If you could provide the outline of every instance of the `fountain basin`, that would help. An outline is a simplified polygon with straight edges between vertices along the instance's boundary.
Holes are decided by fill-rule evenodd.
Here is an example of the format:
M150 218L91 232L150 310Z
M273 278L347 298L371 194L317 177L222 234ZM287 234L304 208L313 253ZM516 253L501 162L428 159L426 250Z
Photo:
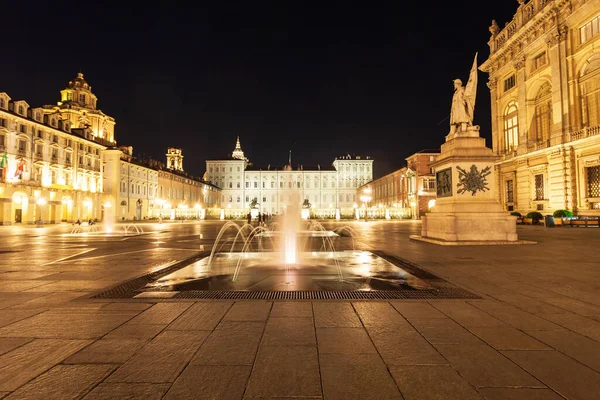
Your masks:
M384 259L370 252L349 250L324 252L317 251L299 253L298 262L294 264L284 264L278 260L284 255L273 252L239 252L219 253L208 265L208 258L204 258L158 279L148 285L143 289L152 291L225 290L252 291L361 291L384 290L432 290L428 283ZM240 259L243 264L236 279L232 279ZM339 280L341 268L343 279Z

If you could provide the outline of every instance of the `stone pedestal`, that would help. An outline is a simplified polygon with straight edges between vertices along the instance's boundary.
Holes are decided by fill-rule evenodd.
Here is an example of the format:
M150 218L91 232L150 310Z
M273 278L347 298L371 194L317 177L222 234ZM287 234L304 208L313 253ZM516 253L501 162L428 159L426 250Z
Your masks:
M484 138L479 137L479 126L471 126L466 131L449 134L441 148L440 158L431 166L435 168L437 193L436 204L429 213L422 217L422 229L421 236L411 236L412 239L447 245L468 244L520 244L525 242L518 240L516 229L516 217L508 214L496 199L496 188L494 164L497 159L492 150L486 147Z

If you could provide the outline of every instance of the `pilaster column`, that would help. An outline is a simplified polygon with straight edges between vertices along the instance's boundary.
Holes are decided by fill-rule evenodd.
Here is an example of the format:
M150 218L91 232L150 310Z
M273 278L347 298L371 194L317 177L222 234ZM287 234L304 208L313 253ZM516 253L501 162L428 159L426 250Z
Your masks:
M487 85L490 90L491 104L491 121L492 147L495 154L500 154L501 144L501 140L499 137L499 127L500 119L498 114L497 93L497 79L493 78L488 81Z
M517 99L518 103L518 115L519 137L519 146L527 146L527 112L526 99L525 68L525 57L521 55L514 60L514 65L516 72Z
M564 26L558 28L550 34L546 41L548 46L548 53L551 70L552 92L552 112L553 120L551 138L562 135L569 124L569 106L567 86L567 76L566 65L562 65L562 60L566 60L566 40L568 29Z

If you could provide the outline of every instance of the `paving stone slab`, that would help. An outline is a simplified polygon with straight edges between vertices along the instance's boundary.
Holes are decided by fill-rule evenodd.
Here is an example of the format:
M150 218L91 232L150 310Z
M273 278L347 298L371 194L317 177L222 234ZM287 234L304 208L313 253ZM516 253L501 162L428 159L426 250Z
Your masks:
M178 303L170 302L168 303L158 303L143 311L128 323L133 324L140 324L153 325L168 324L172 322L180 315L192 305L192 303Z
M510 304L490 300L488 301L473 302L472 305L504 322L520 330L561 330L565 329L558 325L537 316L531 313L522 310Z
M257 301L239 301L235 303L227 313L224 318L225 321L266 321L270 312L273 302Z
M296 345L316 346L316 342L314 322L312 317L308 318L271 317L267 322L261 345L262 346L268 346L273 345L277 346Z
M4 354L27 343L28 343L34 339L31 338L0 338L0 355Z
M266 346L260 348L246 389L245 396L250 397L284 397L321 396L322 394L319 371L319 363L316 347L304 346Z
M408 322L398 311L387 302L352 302L353 305L362 322L367 329L386 329L395 331L400 329L413 330L412 326Z
M523 295L515 293L505 294L494 295L495 298L504 302L512 305L528 313L534 314L551 313L562 313L565 311L563 309L553 306L545 302Z
M339 328L345 327L354 328L363 326L351 303L347 302L324 302L322 303L314 302L313 307L316 328L334 327Z
M387 366L396 365L447 365L448 361L442 357L436 349L417 331L411 331L402 330L398 331L380 331L370 332L370 336L378 351Z
M241 399L244 393L247 381L251 371L251 366L188 366L177 379L164 398L166 400L170 399L174 400L183 399L211 400L216 399Z
M13 308L18 308L22 305L28 302L37 298L43 297L47 295L46 293L27 293L23 292L5 293L0 292L0 309ZM31 308L40 308L45 306L35 305Z
M4 327L13 323L27 318L34 315L35 315L48 310L45 308L37 308L35 309L5 309L0 312L0 327Z
M220 322L231 307L232 303L220 303L198 302L200 303L195 303L188 309L173 323L167 328L170 330L180 330L184 331L189 330L207 330L212 331Z
M468 330L485 342L497 350L552 350L552 348L537 340L531 336L517 329L507 325L496 327L469 327ZM535 332L556 332L554 331L532 331Z
M36 297L28 301L13 305L11 309L40 308L50 308L58 306L63 306L67 304L71 301L80 297L85 296L90 293L82 292L58 292L56 293L32 293L32 295Z
M89 344L92 341L86 340L39 339L37 339L5 354L0 357L0 391L14 391L24 384L63 360L67 357Z
M319 354L324 399L349 400L353 399L368 400L401 399L403 398L385 365L378 355L364 354Z
M146 340L134 339L100 339L91 344L78 352L67 358L63 363L70 364L108 363L115 364L123 364L148 342Z
M557 394L552 389L534 388L480 388L479 392L484 396L485 400L564 400L564 397Z
M189 362L193 355L209 333L205 331L164 331L140 350L124 364L117 369L107 380L107 382L133 382L160 383L173 382L180 373Z
M45 292L41 288L42 286L50 284L55 283L54 281L25 280L24 280L9 280L5 281L0 281L0 292L22 292L34 288L38 288L37 292Z
M566 314L543 314L542 317L551 321L562 327L578 333L594 340L600 342L600 322L587 317L572 313Z
M436 308L449 317L461 325L468 328L473 327L501 327L507 325L498 319L466 302L437 302L432 304Z
M64 400L71 399L79 399L110 374L117 367L112 365L58 365L51 369L20 388L7 397L7 399L18 399L22 400L43 398L48 399Z
M158 325L138 324L134 324L126 323L109 332L109 333L104 336L105 339L121 338L134 339L142 339L151 340L166 328L168 326L165 324Z
M324 354L330 353L337 354L378 354L367 332L362 328L318 328L316 331L319 353Z
M448 318L446 319L413 319L411 322L414 326L416 330L420 332L430 343L435 344L481 344L482 342L479 338L452 320Z
M129 311L141 311L145 310L153 305L152 303L132 302L116 302L112 303L106 303L102 308L102 310L106 310Z
M440 352L460 374L465 379L471 384L476 387L505 386L547 387L545 385L505 357L499 352L484 344L480 345L452 345L440 344L435 346Z
M399 388L405 400L481 400L484 398L450 366L394 366L390 368L391 374Z
M95 312L92 310L86 310L80 311L74 310L69 312L44 312L14 323L0 329L0 337L23 337L46 338L81 339L90 339L99 338L118 326L132 318L137 313L128 311L116 312Z
M566 297L554 297L552 298L547 298L543 300L545 302L580 315L586 316L587 317L600 318L600 307L595 305L583 302L582 301Z
M74 292L87 292L100 290L107 286L107 283L99 281L89 280L54 281L37 280L40 284L25 290L32 292L65 292L69 291Z
M600 392L600 374L586 366L557 351L503 351L502 353L556 392L568 399L593 399L597 400Z
M600 343L571 331L527 331L526 333L545 343L555 349L599 372L600 372Z
M138 400L161 400L171 386L171 383L163 384L141 383L101 383L86 396L85 395L84 400L113 400L117 399Z
M265 327L265 322L237 322L223 321L207 338L191 361L191 365L253 365Z
M402 301L390 301L390 304L405 318L410 321L413 319L434 319L438 318L443 319L449 318L434 307L429 303L422 302Z
M311 302L281 302L277 301L279 302L274 302L270 315L272 317L313 317L312 304Z

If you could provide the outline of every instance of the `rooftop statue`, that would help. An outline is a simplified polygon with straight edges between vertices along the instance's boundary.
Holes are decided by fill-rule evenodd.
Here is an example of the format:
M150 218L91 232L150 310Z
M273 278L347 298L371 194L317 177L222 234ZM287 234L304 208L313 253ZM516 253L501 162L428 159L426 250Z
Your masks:
M477 53L476 53L469 77L466 87L463 87L463 82L459 79L453 79L455 91L452 100L450 119L450 132L449 136L452 137L456 134L467 131L469 127L473 126L474 109L476 97L477 81Z

